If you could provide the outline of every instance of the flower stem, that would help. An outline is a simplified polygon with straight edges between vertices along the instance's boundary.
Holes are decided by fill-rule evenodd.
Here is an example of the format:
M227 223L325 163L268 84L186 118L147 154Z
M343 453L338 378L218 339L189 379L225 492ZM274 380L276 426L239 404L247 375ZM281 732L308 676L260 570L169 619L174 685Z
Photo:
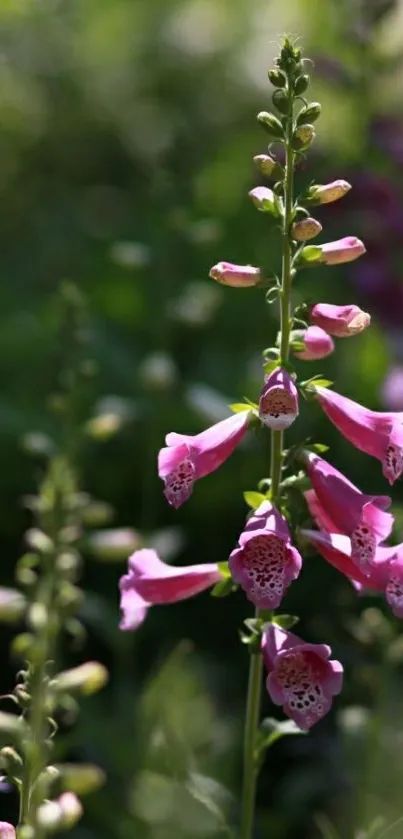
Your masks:
M263 666L262 657L259 650L252 650L250 657L250 662L244 738L244 748L241 839L251 839L253 832L257 778L259 769L257 749L256 748L260 713ZM286 158L284 184L284 213L282 231L282 277L280 299L280 319L281 329L280 364L288 362L291 327L292 328L291 308L292 256L290 236L290 226L292 221L294 154L292 146L293 124L293 95L292 84L288 85L288 107L285 144ZM279 499L283 457L283 431L271 431L271 498L274 504L278 503ZM257 607L254 615L257 620L261 617L261 612Z

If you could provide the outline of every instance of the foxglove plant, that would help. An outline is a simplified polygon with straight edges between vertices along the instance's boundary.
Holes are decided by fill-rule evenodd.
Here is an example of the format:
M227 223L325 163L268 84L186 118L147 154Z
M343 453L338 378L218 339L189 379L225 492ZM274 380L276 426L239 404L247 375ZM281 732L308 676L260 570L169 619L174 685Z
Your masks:
M320 116L320 105L305 98L311 80L300 50L287 37L268 77L275 89L272 99L277 113L260 112L257 119L269 138L268 154L256 154L254 161L262 175L275 181L272 187L257 186L248 193L254 205L281 234L282 276L269 281L259 267L220 262L211 269L209 277L224 285L236 288L257 286L265 290L266 302L279 305L280 329L275 346L263 350L263 382L258 402L233 405L234 415L193 437L170 432L158 457L159 474L165 485L164 493L171 506L178 507L190 497L195 481L221 467L251 427L261 424L271 435L271 476L258 482L259 491L244 493L251 511L227 563L167 569L152 551L135 552L130 558L128 573L121 580L122 629L136 629L151 604L176 602L216 583L212 593L221 596L240 586L256 609L254 618L247 618L242 639L251 652L245 728L240 838L252 839L257 777L263 753L273 740L267 733L267 721L259 722L263 668L267 671L266 688L273 702L282 707L294 733L307 731L327 714L342 685L343 667L325 643L310 644L289 631L298 618L276 612L303 569L303 560L295 540L302 547L309 541L323 558L345 575L358 591L381 591L396 616L403 616L403 547L385 545L393 526L389 497L366 494L318 454L324 449L308 440L284 449L284 431L298 420L300 395L319 406L341 433L357 448L381 460L385 477L393 484L403 470L403 414L379 413L366 408L328 388L329 383L318 376L301 382L290 359L291 352L301 362L323 358L335 349L334 339L353 337L369 326L371 318L356 305L313 303L293 307L292 290L301 269L351 262L365 253L365 245L353 235L321 245L308 244L323 228L311 215L312 207L340 200L352 187L344 180L310 186L296 198L294 191L294 174L297 162L305 155L316 133L313 124ZM298 533L291 510L291 489L301 488L317 530L306 528ZM286 474L296 464L301 464L306 473ZM273 152L276 145L282 147L281 164Z

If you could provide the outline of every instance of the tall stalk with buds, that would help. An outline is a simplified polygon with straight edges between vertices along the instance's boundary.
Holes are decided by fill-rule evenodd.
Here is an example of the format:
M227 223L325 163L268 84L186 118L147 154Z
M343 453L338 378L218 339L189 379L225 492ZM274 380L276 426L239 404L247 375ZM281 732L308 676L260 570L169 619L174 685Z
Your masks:
M213 596L228 595L239 585L255 608L255 616L246 619L242 639L251 654L245 725L242 797L239 839L252 839L258 774L266 750L280 735L306 732L326 715L342 686L343 667L325 643L308 643L290 631L299 618L278 611L289 587L303 571L303 550L308 541L357 588L382 592L395 615L403 617L403 545L387 545L394 519L387 511L391 498L365 494L321 456L327 447L307 439L284 449L284 432L298 419L300 395L317 404L353 446L381 461L385 478L392 484L403 471L403 418L401 414L375 412L328 388L331 383L317 375L307 379L298 377L295 362L321 360L335 350L334 340L355 336L370 325L370 316L354 304L305 303L294 308L293 289L301 269L352 262L366 252L363 243L353 235L325 244L310 244L323 228L311 214L313 207L340 200L351 188L345 180L310 185L297 195L294 186L295 167L316 136L314 125L321 112L320 104L307 100L310 78L301 51L287 37L268 77L275 89L272 96L275 112L260 112L257 119L269 138L268 152L254 157L261 174L274 182L272 188L257 185L249 194L254 204L279 231L281 246L281 275L267 280L259 267L221 261L210 270L210 277L223 285L238 288L261 287L268 304L278 303L280 327L276 345L263 350L263 386L258 400L232 405L233 415L196 435L170 432L157 460L167 502L177 509L190 497L196 481L219 468L253 425L263 425L271 435L270 476L259 481L257 491L245 492L245 500L251 510L228 562L175 568L165 565L152 550L136 551L129 559L128 573L121 579L122 630L137 629L152 604L177 602L213 585ZM275 705L281 706L288 721L260 720L260 704L264 669L267 692ZM315 527L300 529L293 503L296 491L303 495L304 521L309 513Z

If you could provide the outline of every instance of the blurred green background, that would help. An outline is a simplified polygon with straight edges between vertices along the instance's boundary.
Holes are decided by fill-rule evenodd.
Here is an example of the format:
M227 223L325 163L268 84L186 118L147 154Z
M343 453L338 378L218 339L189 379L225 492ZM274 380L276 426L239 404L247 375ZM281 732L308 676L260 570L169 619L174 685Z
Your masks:
M363 237L369 253L356 265L303 272L294 299L359 304L373 314L373 328L355 339L338 342L336 355L317 365L299 365L304 379L319 371L334 381L338 389L371 407L403 409L402 165L403 161L403 3L396 0L84 0L0 0L0 258L1 262L0 355L1 542L2 584L12 585L14 565L23 548L23 534L30 522L21 499L35 489L42 463L26 455L42 441L33 432L58 436L58 423L49 406L64 348L56 327L55 294L61 282L74 281L87 299L90 318L89 353L98 372L88 380L87 400L93 415L81 464L81 488L115 508L109 528L131 528L117 537L157 545L163 557L180 563L226 560L247 513L241 494L269 472L268 435L254 434L218 472L198 483L192 498L179 512L167 507L156 471L156 454L169 430L195 433L227 415L229 402L256 398L262 383L260 349L271 344L278 324L259 290L224 289L208 278L209 267L220 260L263 265L267 272L278 269L278 238L246 196L258 181L251 157L267 149L255 113L271 107L267 73L284 32L295 35L315 64L311 96L324 104L314 148L298 173L298 185L344 177L355 187L342 202L317 213L325 229L321 242L347 234ZM238 815L243 707L249 660L237 632L251 608L241 593L223 601L205 595L174 607L153 608L145 624L133 635L118 632L118 581L126 562L98 562L89 548L84 579L87 598L82 617L88 633L84 648L65 650L65 665L98 657L110 668L110 684L99 696L85 701L76 725L63 731L64 749L70 760L98 762L108 777L103 790L85 798L85 817L73 833L77 839L195 839L228 835L221 812L235 825ZM330 643L346 670L345 687L332 712L308 737L285 738L270 751L259 784L256 836L271 839L397 839L401 834L403 764L402 648L399 625L378 601L357 597L347 581L316 557L308 557L301 577L287 595L285 609L302 617L298 632L309 640ZM311 436L330 445L333 462L366 492L388 492L378 463L353 450L325 421L316 407L305 404L290 438ZM12 689L16 662L7 651L14 631L1 628L0 690ZM0 818L16 819L16 796L5 789L0 795ZM403 539L403 495L399 485L393 489L397 541ZM265 699L265 714L282 714Z

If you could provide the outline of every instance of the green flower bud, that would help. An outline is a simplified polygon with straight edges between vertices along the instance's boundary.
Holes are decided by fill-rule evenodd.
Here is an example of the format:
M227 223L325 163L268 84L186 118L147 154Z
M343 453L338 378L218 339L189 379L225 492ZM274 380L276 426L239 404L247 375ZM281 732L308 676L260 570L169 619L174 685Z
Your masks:
M278 139L284 139L284 130L282 125L279 119L273 114L268 112L262 111L257 116L257 120L262 126L266 132L273 140Z
M305 74L300 76L295 80L294 85L294 93L298 96L303 94L307 89L310 83L310 79L309 75Z
M275 69L270 69L268 73L269 80L275 87L280 88L285 88L287 81L285 74L281 70Z
M105 667L100 663L96 661L89 661L79 666L63 672L58 675L52 682L51 686L54 691L59 694L64 693L78 693L84 695L90 695L102 689L108 680L109 674Z
M21 757L17 752L17 751L9 746L6 746L0 750L0 766L10 779L18 779L21 777L23 765L23 761Z
M13 623L18 621L24 615L26 608L26 600L23 594L17 590L0 586L0 621L6 623Z
M302 108L297 118L297 124L298 126L303 124L316 122L321 113L321 105L317 102L309 103L306 107Z
M93 792L101 788L104 784L106 779L105 774L99 767L93 764L66 764L57 765L60 778L61 786L64 791L70 791L82 796Z
M281 114L287 114L289 110L289 100L287 94L282 90L277 90L273 93L272 100L274 105Z

